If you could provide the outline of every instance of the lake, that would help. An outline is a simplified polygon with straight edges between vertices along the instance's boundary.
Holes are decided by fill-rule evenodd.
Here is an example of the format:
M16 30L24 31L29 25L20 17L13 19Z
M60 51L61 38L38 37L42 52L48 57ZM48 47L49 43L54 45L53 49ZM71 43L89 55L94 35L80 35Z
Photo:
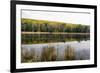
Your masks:
M55 34L57 35L51 34L29 34L31 35L22 34L22 39L21 43L22 41L21 50L21 62L40 62L44 61L42 62L47 61L62 61L66 60L67 61L72 60L70 61L75 60L89 60L90 58L90 35L76 34L78 35L72 34Z
M22 34L21 36L21 40L22 44L34 44L47 43L51 43L62 42L75 41L79 41L77 42L83 41L90 40L90 35L88 34Z

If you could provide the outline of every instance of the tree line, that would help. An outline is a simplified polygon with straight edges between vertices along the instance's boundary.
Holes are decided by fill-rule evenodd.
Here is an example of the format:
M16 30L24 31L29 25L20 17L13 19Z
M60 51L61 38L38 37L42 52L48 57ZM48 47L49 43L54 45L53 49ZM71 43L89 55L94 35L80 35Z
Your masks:
M62 32L75 33L89 33L90 31L90 26L89 25L75 24L68 23L58 22L50 21L40 20L28 19L22 18L21 21L21 31L30 32Z

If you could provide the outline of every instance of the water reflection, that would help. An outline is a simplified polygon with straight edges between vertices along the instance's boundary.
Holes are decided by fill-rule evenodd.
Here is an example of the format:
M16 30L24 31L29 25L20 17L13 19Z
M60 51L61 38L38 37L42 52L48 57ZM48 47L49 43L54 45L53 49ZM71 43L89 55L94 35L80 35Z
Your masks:
M42 44L22 44L21 57L21 62L25 63L28 62L26 63L31 62L37 62L52 61L62 61L66 60L67 61L72 60L70 61L75 60L86 60L90 59L90 41L88 40L86 41L80 41L82 42L73 41L67 42L63 43L65 42L55 43L50 43L46 44L48 43Z
M22 41L21 39L22 44L31 44L44 43L48 43L59 42L63 42L74 41L78 41L79 42L85 40L85 41L90 39L90 35L88 34L27 34L29 35L25 34L22 34Z

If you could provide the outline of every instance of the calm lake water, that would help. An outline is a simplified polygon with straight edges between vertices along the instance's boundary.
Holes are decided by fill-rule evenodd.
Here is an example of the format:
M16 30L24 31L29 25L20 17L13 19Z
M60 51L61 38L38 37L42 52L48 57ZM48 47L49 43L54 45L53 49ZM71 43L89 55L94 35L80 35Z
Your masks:
M46 43L50 43L63 42L76 41L80 42L81 41L86 41L90 39L90 35L88 34L22 34L22 41L21 39L23 45L24 44L33 44Z
M90 59L90 39L89 41L90 36L88 35L77 35L73 34L75 35L23 35L22 42L22 47L21 45L22 49L22 55L24 54L25 56L25 52L28 56L28 53L35 53L35 57L36 61L35 59L36 63L37 61L41 61L41 56L43 52L44 48L48 49L48 47L54 47L52 48L56 50L54 50L56 55L56 59L53 59L57 61L70 60L70 59L73 60L86 60ZM70 49L68 50L67 51L64 49L68 49L68 46L71 46L69 47L73 49L71 51ZM65 59L65 54L67 57L67 59ZM72 59L70 58L72 57L75 59ZM27 45L26 42L29 42ZM40 42L42 41L43 43ZM33 41L33 45L32 43ZM66 53L64 52L66 51ZM47 55L46 53L45 55ZM25 59L27 59L26 57ZM68 53L70 54L67 54Z

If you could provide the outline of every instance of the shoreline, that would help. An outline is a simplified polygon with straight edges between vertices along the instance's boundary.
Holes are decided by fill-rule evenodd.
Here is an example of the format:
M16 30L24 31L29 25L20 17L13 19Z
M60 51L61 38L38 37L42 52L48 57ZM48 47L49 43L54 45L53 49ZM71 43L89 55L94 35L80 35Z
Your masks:
M21 34L69 34L82 35L90 35L90 33L72 33L60 32L21 32Z

